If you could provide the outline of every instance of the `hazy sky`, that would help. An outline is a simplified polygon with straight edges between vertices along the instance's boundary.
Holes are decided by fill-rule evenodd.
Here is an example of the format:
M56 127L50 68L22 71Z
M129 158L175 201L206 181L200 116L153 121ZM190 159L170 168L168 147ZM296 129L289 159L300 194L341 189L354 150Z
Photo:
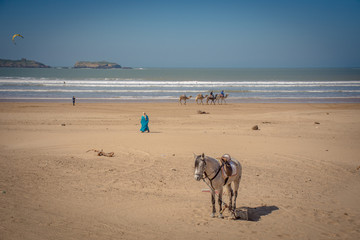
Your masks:
M0 0L0 58L11 59L25 58L35 60L51 66L73 66L75 62L80 60L97 61L104 60L118 63L123 66L142 67L360 67L360 0L303 0L299 1L281 0L207 0L203 1L191 0L174 1L170 0L159 1L121 0L78 1L74 0ZM17 40L17 46L12 43L11 38L14 33L21 33L25 38Z

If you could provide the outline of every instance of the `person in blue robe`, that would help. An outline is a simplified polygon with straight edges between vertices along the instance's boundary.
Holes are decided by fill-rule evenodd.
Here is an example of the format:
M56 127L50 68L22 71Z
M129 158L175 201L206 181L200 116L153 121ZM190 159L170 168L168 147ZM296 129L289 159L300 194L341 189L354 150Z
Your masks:
M149 118L145 112L144 112L142 117L141 118L141 128L140 130L142 133L146 131L149 132L150 132L148 125L149 121Z

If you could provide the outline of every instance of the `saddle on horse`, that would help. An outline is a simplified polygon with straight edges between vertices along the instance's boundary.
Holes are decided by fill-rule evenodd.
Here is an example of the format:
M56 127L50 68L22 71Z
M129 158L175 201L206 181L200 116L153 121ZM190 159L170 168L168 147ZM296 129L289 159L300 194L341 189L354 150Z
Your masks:
M225 154L221 157L221 162L224 164L224 168L225 172L228 177L231 176L232 176L232 167L230 163L231 162L231 158L229 154Z

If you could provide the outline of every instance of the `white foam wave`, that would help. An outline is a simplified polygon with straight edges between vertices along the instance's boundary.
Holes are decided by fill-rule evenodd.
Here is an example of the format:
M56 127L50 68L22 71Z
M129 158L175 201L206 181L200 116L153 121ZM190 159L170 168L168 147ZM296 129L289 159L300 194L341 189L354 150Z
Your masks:
M177 93L192 92L196 93L200 91L192 90L145 90L147 89L141 90L91 90L71 89L0 89L0 92L63 92L68 93L66 92L81 93L124 93L128 92L135 93L165 93L163 92L172 93Z
M332 87L360 87L360 81L254 81L183 81L155 81L124 79L119 79L111 80L107 79L103 80L61 80L39 79L17 79L19 78L14 79L2 78L0 81L0 85L12 84L17 85L32 85L55 86L82 87L319 87L323 86Z

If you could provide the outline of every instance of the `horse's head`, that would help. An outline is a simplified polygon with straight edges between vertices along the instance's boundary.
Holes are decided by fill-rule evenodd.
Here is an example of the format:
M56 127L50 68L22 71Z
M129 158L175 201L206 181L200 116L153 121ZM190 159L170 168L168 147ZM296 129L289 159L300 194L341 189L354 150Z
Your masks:
M195 165L194 170L195 168L195 172L194 176L195 180L200 181L203 177L203 176L206 166L205 156L203 152L201 155L198 155L194 154L195 161Z

